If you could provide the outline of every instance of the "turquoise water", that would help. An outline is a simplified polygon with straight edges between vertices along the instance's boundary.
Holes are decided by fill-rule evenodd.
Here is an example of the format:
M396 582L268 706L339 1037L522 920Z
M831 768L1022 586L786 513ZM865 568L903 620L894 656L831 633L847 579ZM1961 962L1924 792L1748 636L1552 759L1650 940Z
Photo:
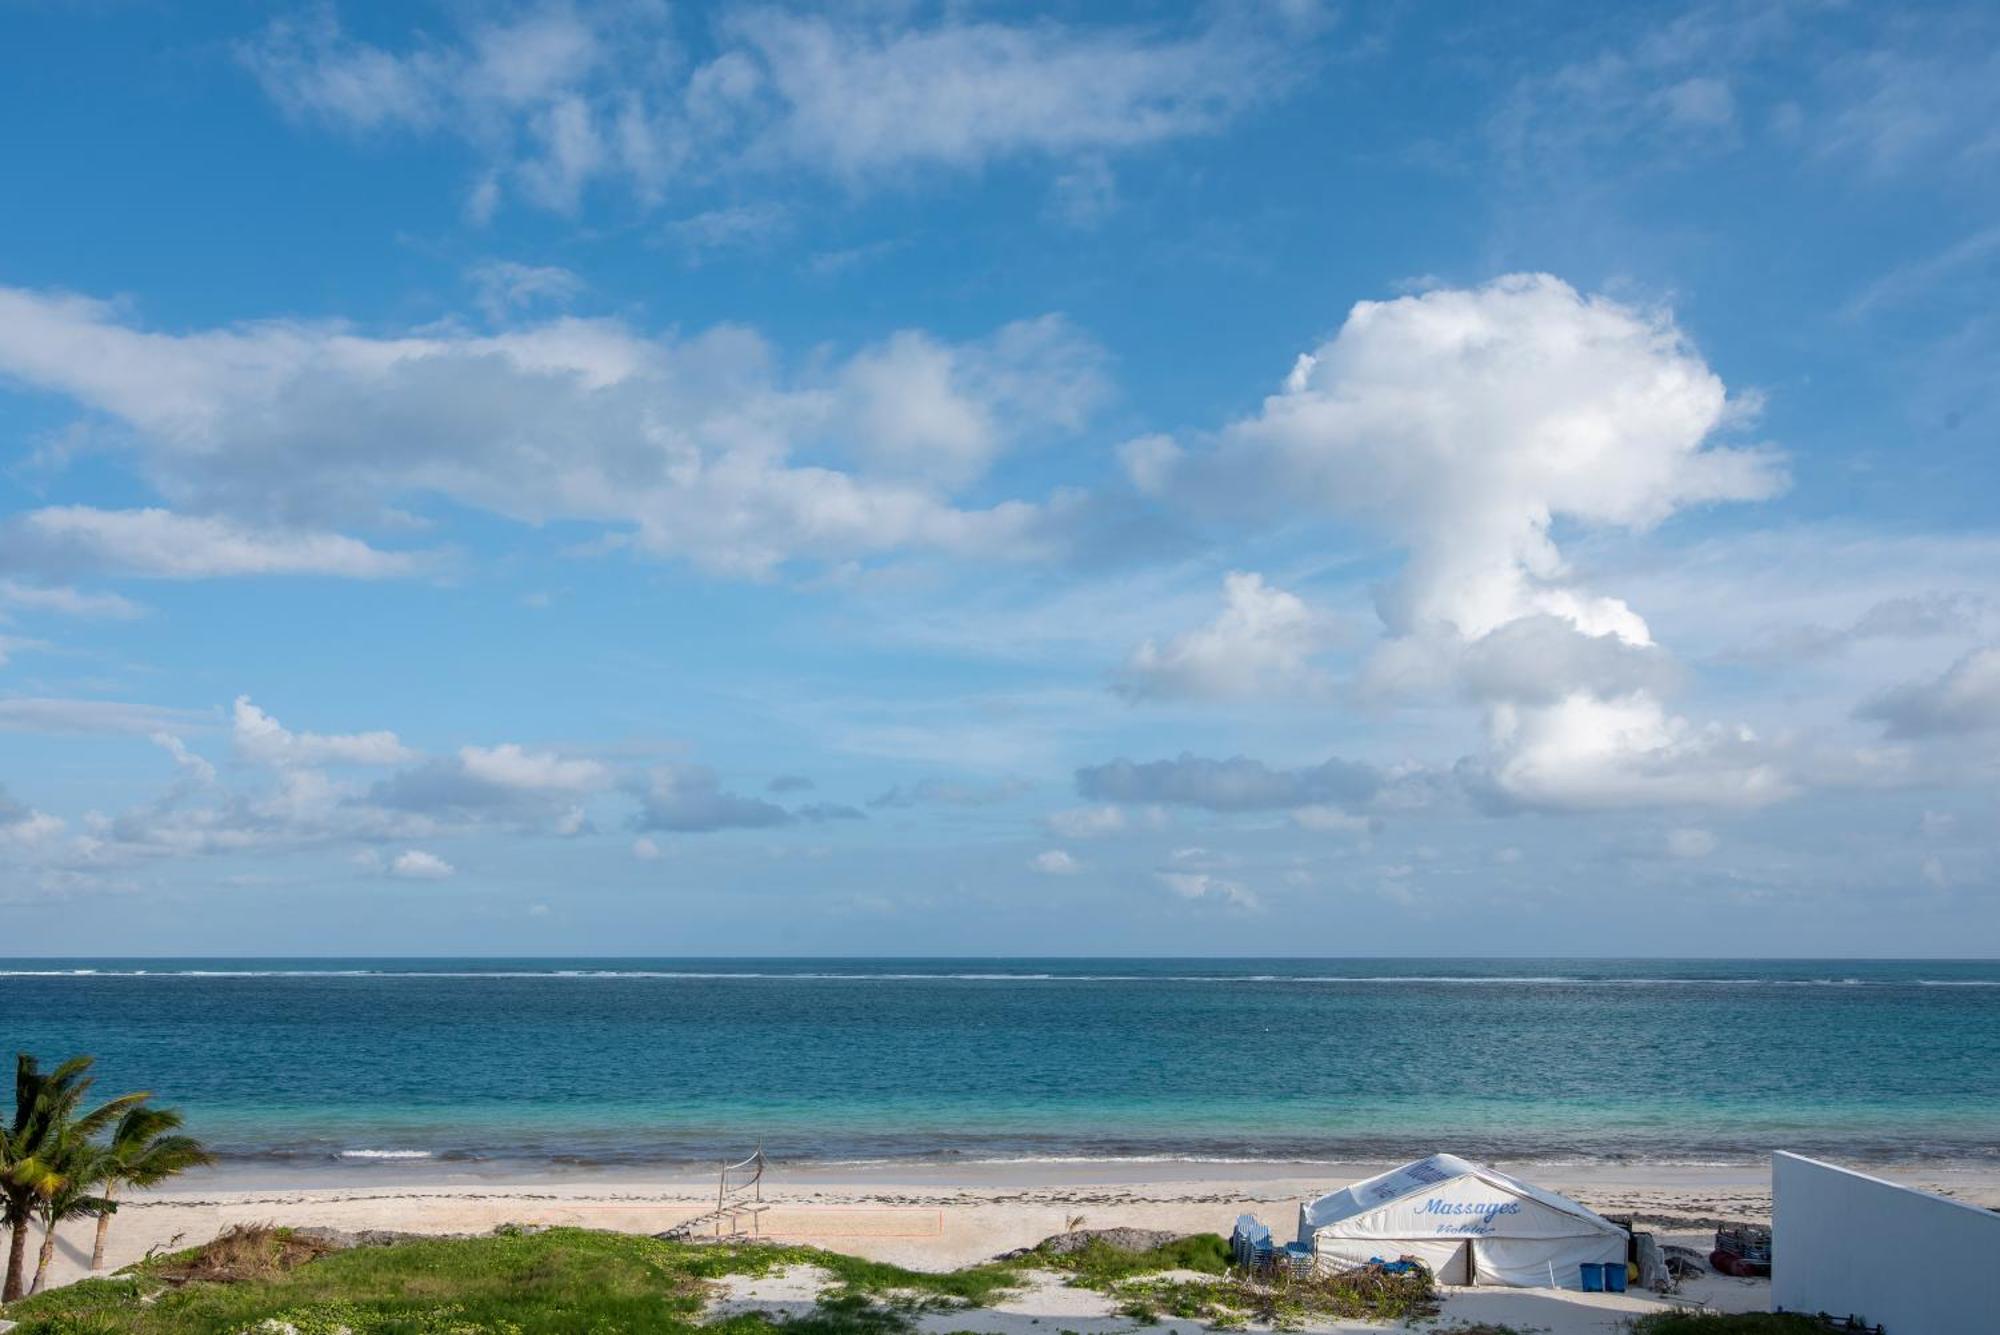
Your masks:
M898 960L0 960L0 1038L44 1056L93 1052L106 1089L150 1088L187 1111L196 1130L232 1158L318 1164L397 1158L623 1164L711 1160L762 1139L774 1155L794 1159L1118 1157L1388 1158L1438 1149L1513 1159L1736 1162L1782 1147L1853 1158L2000 1158L2000 962L1568 960Z

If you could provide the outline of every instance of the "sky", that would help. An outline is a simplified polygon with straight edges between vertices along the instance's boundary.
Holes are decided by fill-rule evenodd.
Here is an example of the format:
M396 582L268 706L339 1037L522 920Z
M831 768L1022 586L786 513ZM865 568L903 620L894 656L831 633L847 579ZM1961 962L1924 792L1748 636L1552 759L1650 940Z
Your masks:
M2000 16L1986 5L917 3L6 1L0 33L0 956L181 954L898 955L1994 955L2000 951Z

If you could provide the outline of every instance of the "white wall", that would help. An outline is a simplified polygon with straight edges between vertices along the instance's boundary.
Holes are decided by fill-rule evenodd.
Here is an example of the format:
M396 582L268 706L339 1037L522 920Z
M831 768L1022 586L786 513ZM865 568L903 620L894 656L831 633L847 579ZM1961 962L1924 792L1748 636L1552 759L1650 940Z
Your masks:
M2000 1214L1782 1151L1773 1156L1773 1306L1784 1310L1851 1315L1882 1325L1887 1335L1991 1335L2000 1329Z

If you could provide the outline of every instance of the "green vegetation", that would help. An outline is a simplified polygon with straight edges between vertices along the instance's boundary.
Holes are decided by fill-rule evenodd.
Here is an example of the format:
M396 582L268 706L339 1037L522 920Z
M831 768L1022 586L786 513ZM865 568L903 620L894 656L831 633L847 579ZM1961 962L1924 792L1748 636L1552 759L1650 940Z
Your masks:
M1196 1320L1215 1328L1239 1327L1254 1321L1285 1330L1296 1330L1312 1320L1337 1318L1400 1321L1435 1315L1438 1310L1437 1290L1427 1271L1399 1277L1365 1269L1297 1278L1250 1278L1232 1275L1217 1279L1192 1280L1175 1278L1131 1279L1111 1287L1122 1314L1148 1324L1167 1316Z
M1180 1269L1221 1276L1228 1268L1231 1260L1228 1241L1216 1234L1196 1234L1141 1253L1111 1247L1100 1238L1092 1238L1081 1250L1059 1254L1040 1248L1028 1254L1021 1263L1044 1269L1068 1273L1074 1286L1106 1291L1119 1280Z
M337 1251L286 1229L236 1229L206 1246L157 1258L111 1278L87 1281L14 1304L6 1315L21 1322L20 1335L189 1335L291 1328L303 1335L554 1335L689 1331L698 1325L709 1281L728 1275L760 1276L798 1263L819 1266L834 1277L816 1312L783 1324L787 1335L902 1335L914 1310L988 1303L1020 1279L1016 1269L998 1264L932 1275L802 1247L700 1245L584 1230L514 1231L476 1239L428 1239ZM765 1335L774 1324L759 1314L729 1318L706 1328L721 1335Z
M1632 1328L1635 1335L1824 1335L1826 1327L1816 1319L1798 1314L1744 1313L1739 1314L1662 1312L1641 1317Z
M213 1162L212 1157L198 1141L179 1132L184 1118L174 1109L154 1107L142 1102L128 1107L118 1121L104 1149L97 1177L98 1187L108 1207L98 1214L90 1269L102 1270L107 1237L118 1191L123 1188L150 1188L192 1167Z
M800 1246L694 1243L577 1229L504 1229L480 1238L408 1238L390 1244L343 1248L311 1232L241 1226L200 1247L150 1259L128 1270L28 1298L5 1308L23 1335L647 1335L914 1335L916 1314L989 1306L1023 1283L1028 1270L1052 1271L1109 1296L1120 1314L1145 1325L1176 1317L1227 1331L1254 1323L1288 1331L1331 1318L1418 1323L1439 1314L1438 1291L1428 1272L1398 1276L1367 1268L1334 1275L1247 1277L1231 1271L1225 1242L1214 1234L1183 1238L1146 1252L1121 1252L1097 1239L1067 1254L1041 1249L1007 1260L937 1275ZM789 1316L753 1310L703 1323L713 1282L732 1276L757 1278L803 1264L825 1272L828 1281L811 1309ZM1822 1328L1803 1316L1666 1313L1642 1317L1631 1328L1633 1335L1807 1335ZM1436 1327L1442 1335L1518 1335L1503 1326Z
M10 1229L7 1267L0 1302L15 1302L24 1291L26 1248L30 1226L39 1223L45 1231L32 1288L41 1291L55 1250L56 1228L69 1218L99 1218L96 1264L101 1262L105 1218L117 1209L114 1194L119 1185L152 1185L209 1157L199 1144L187 1137L166 1134L179 1128L181 1118L170 1110L148 1108L149 1093L127 1094L85 1111L92 1082L90 1056L74 1057L45 1073L32 1055L17 1055L14 1116L0 1130L0 1222ZM95 1137L111 1129L110 1143L100 1144Z
M1056 1254L1041 1248L1021 1259L1022 1264L1069 1274L1070 1284L1109 1293L1123 1315L1148 1324L1167 1317L1197 1320L1216 1328L1240 1327L1254 1320L1291 1330L1314 1318L1368 1318L1392 1320L1433 1314L1437 1309L1436 1288L1427 1274L1399 1278L1365 1270L1329 1276L1252 1278L1231 1274L1228 1241L1214 1233L1188 1236L1145 1252L1123 1251L1094 1238L1079 1251ZM1215 1278L1190 1278L1169 1272L1191 1272Z
M474 1239L418 1239L340 1250L308 1233L262 1227L236 1229L201 1247L151 1259L127 1271L32 1297L6 1309L25 1335L339 1335L629 1335L691 1332L700 1326L711 1282L730 1276L760 1277L798 1264L818 1267L831 1277L814 1310L786 1319L753 1312L723 1318L701 1329L717 1335L911 1335L916 1313L989 1305L1020 1284L1027 1269L1058 1267L1076 1282L1106 1291L1129 1317L1146 1322L1174 1314L1228 1329L1256 1319L1288 1329L1319 1316L1399 1318L1435 1312L1435 1291L1427 1275L1401 1278L1365 1273L1265 1283L1225 1275L1219 1238L1193 1238L1116 1262L1099 1248L1048 1259L1038 1254L936 1275L803 1247L699 1244L576 1229L510 1230Z

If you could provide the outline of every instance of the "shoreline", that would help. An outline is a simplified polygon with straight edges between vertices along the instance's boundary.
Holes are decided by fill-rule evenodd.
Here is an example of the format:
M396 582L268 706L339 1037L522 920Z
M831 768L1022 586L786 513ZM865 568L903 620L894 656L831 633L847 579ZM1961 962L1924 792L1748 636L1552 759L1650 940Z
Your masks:
M1187 1184L1223 1182L1245 1185L1325 1180L1335 1185L1373 1175L1405 1160L1388 1156L1245 1158L1198 1156L1048 1156L976 1158L784 1159L769 1155L770 1179L816 1187L929 1187L960 1190ZM571 1163L509 1159L486 1160L398 1153L319 1157L230 1159L180 1176L174 1194L292 1191L341 1192L409 1189L690 1188L713 1181L718 1160L659 1163ZM1769 1184L1769 1157L1667 1160L1496 1156L1479 1160L1518 1177L1553 1183L1686 1187ZM1866 1172L1902 1181L1926 1180L2000 1186L2000 1161L1982 1158L1900 1158L1814 1153Z

